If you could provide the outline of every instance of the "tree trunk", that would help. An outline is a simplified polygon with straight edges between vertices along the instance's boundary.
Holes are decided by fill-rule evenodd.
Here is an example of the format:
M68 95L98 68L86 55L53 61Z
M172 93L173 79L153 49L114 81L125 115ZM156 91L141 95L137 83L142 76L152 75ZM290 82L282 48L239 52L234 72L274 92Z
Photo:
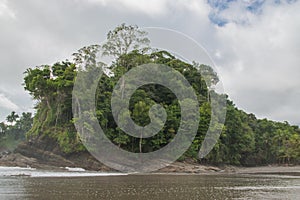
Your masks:
M142 131L141 133L139 143L139 150L141 154L142 152Z

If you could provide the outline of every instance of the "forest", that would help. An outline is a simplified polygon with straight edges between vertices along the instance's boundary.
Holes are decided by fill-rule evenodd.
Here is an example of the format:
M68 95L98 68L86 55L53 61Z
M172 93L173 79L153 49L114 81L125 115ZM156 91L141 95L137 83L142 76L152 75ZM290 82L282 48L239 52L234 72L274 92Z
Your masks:
M180 123L181 116L179 103L172 91L161 85L151 84L143 86L137 89L131 98L129 107L132 120L141 127L150 123L149 110L153 104L158 103L166 110L167 116L166 122L158 134L152 137L143 139L131 136L123 132L117 125L113 117L111 107L111 99L113 88L122 76L131 69L144 64L154 63L167 65L181 73L188 81L195 91L199 102L200 121L197 133L190 148L178 159L182 161L187 159L204 164L254 166L272 164L300 164L300 130L298 126L291 125L287 122L277 122L266 119L257 119L255 115L238 109L226 94L226 120L219 139L211 152L205 158L199 158L198 153L208 128L211 117L211 106L208 90L218 83L219 77L210 66L197 63L188 63L176 57L169 52L155 49L151 49L147 33L134 26L122 24L107 34L107 42L102 45L93 45L81 48L78 52L73 54L73 61L66 60L50 65L43 65L27 69L24 75L24 87L36 102L35 108L36 112L33 118L30 113L23 113L20 117L14 112L8 116L6 122L1 122L0 133L1 141L8 141L3 139L9 137L17 141L25 138L33 142L41 138L45 139L49 138L57 144L63 154L67 155L87 151L74 125L76 119L73 115L72 108L72 92L77 73L102 67L101 63L96 63L96 56L100 51L115 58L113 63L104 70L110 73L104 73L99 82L95 96L97 119L108 138L118 147L130 152L143 153L155 151L168 144L175 136ZM91 64L89 68L82 67L87 63Z
M26 139L25 136L27 132L31 129L33 122L33 118L32 113L28 112L23 112L20 116L14 111L13 111L6 117L6 121L0 123L0 151L4 150L9 151L13 151L14 149L18 144L19 143L25 139Z

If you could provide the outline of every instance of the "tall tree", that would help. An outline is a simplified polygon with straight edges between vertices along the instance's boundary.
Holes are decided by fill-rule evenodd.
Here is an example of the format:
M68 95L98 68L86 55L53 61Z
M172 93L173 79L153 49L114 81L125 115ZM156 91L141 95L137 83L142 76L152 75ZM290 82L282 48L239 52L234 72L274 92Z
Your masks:
M148 36L146 32L141 30L135 25L127 25L124 23L119 26L118 26L113 30L108 32L107 37L107 39L106 43L102 45L103 51L103 55L110 55L116 57L114 58L118 58L121 56L129 53L130 51L135 50L139 50L143 52L147 50L148 50L150 41L149 40L146 36Z
M19 115L14 111L12 111L11 114L6 117L7 122L9 122L12 126L14 122L15 123L19 117Z

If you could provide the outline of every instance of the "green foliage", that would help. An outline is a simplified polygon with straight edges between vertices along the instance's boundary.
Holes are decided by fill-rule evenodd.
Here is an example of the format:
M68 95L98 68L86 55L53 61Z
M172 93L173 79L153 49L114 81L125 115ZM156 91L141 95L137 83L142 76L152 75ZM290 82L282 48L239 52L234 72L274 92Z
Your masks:
M28 131L27 136L28 139L33 139L40 136L46 135L57 140L63 152L69 153L84 149L80 141L77 136L77 132L72 121L73 117L72 110L72 93L74 81L77 71L75 64L68 62L64 62L60 63L56 63L52 66L43 66L33 69L28 69L25 73L24 84L25 90L28 90L33 97L39 101L36 106L37 112L34 118L33 127Z
M259 120L252 114L248 114L236 108L232 101L227 100L227 113L225 125L219 140L210 153L204 159L198 160L198 153L207 131L210 123L212 110L209 93L214 92L214 87L219 81L218 76L210 66L195 63L189 64L180 60L168 52L164 51L154 51L150 53L146 53L149 41L146 37L146 33L140 30L135 26L127 26L123 24L114 30L109 32L107 36L107 42L101 47L105 55L110 55L116 58L113 64L106 67L113 76L104 74L99 82L96 94L96 116L107 137L117 146L127 151L144 153L155 151L165 146L175 137L181 121L180 105L175 95L168 88L154 84L145 85L137 89L130 100L129 108L131 117L136 124L144 126L150 123L149 110L155 103L160 105L166 110L167 116L166 122L163 127L155 136L144 139L133 137L125 133L117 126L111 111L111 99L113 88L123 75L131 69L140 65L149 63L164 64L178 71L185 76L194 89L200 104L200 121L197 134L190 148L180 159L191 158L203 163L245 165L259 165L275 163L300 163L300 129L296 126L292 126L287 123L275 122L265 119ZM103 67L103 63L97 63L95 59L100 46L94 45L80 49L75 55L75 63L67 62L57 63L52 66L47 65L25 71L24 87L38 102L36 106L37 111L32 127L27 134L27 138L34 138L46 135L56 140L63 152L70 153L85 151L74 125L75 118L72 113L72 90L77 71L94 70ZM7 131L7 125L0 124L1 133ZM213 130L220 128L221 124L214 124ZM174 77L166 75L167 80L174 81ZM13 113L8 120L13 120L17 117ZM83 128L90 129L87 123L83 123ZM87 63L89 67L84 69L81 66ZM222 95L213 93L218 97ZM91 83L84 83L88 86Z
M28 112L27 113L23 112L19 118L19 116L14 110L11 114L6 117L6 122L1 122L0 125L0 150L3 149L10 150L12 151L20 142L21 141L25 139L25 134L31 129L33 122L32 114Z

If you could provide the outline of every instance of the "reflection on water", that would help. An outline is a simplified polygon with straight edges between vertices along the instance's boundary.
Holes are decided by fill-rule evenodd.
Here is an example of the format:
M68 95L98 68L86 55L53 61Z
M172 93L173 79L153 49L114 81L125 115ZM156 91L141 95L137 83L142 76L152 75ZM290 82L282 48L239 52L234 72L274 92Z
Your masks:
M113 199L132 200L136 199L149 200L164 199L162 200L185 199L193 199L197 200L202 199L296 199L300 197L300 177L295 176L255 175L129 175L127 176L102 176L84 177L80 176L66 177L55 177L43 176L37 177L15 176L0 176L0 199L71 199L75 200L92 199Z

